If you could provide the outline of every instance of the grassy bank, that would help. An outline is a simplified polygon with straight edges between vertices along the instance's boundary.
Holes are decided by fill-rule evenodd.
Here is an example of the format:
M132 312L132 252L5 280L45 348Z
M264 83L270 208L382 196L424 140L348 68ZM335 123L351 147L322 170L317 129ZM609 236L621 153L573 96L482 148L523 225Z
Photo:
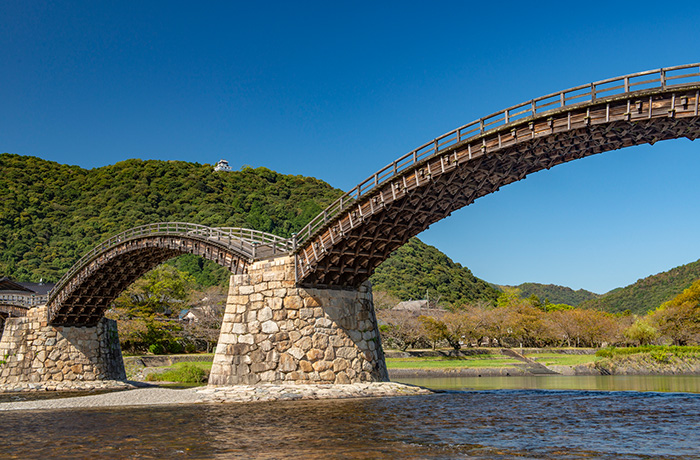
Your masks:
M484 349L472 349L464 350L460 356L448 356L451 350L430 350L414 352L419 354L424 353L429 356L391 357L386 358L388 369L417 369L421 370L428 369L438 370L443 369L448 370L478 368L510 368L523 364L526 360L520 360L512 356L504 355L500 349L488 348ZM603 358L593 355L593 351L561 349L552 350L542 349L524 349L522 355L526 358L546 366L576 366L589 363L593 363ZM398 352L388 353L390 355Z
M525 354L526 357L546 366L552 366L556 365L567 366L575 366L595 362L603 358L596 355L573 355L553 353L534 353L532 354Z
M596 354L600 359L595 362L595 368L601 371L601 373L614 375L633 374L683 375L687 374L696 375L700 373L700 347L696 346L640 346L642 347L608 348L599 350Z
M212 366L212 362L180 362L170 366L166 366L155 369L167 369L161 372L148 373L146 381L160 381L197 384L206 382Z
M386 364L389 369L444 369L467 368L485 368L504 367L511 366L520 362L515 359L501 355L475 355L473 356L447 357L422 357L400 358L386 358Z

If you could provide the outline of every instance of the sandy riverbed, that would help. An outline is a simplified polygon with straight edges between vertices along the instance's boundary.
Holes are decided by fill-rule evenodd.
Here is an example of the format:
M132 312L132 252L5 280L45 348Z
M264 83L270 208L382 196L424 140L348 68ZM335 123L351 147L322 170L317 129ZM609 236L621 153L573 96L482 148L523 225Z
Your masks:
M431 394L432 391L419 387L390 382L336 385L331 384L305 385L279 384L247 385L239 385L228 387L201 387L186 389L172 389L157 387L150 387L86 396L0 403L0 411L21 410L48 410L82 408L188 404L203 403L225 403L286 400L317 399L334 399L357 398L403 396L425 394Z

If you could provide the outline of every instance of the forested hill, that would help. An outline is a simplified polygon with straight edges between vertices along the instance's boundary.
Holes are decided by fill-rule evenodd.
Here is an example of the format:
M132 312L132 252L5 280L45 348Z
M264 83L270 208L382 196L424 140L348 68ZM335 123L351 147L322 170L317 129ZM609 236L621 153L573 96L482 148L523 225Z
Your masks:
M214 172L211 165L172 161L151 161L129 160L105 167L88 170L31 157L0 153L0 276L9 276L20 281L55 281L86 252L107 237L138 225L167 221L178 221L215 226L247 227L287 237L300 229L343 192L321 181L310 177L285 175L263 168L244 168L240 171ZM396 291L401 298L423 298L427 289L442 296L442 300L451 302L496 297L495 290L473 276L469 270L454 263L436 249L414 240L384 264L373 278L379 292L382 288ZM227 280L226 271L212 263L192 256L182 256L174 262L177 267L191 273L201 285L218 284Z
M428 245L413 237L409 242L394 252L391 257L378 267L371 279L374 290L387 292L400 300L425 299L427 294L432 300L438 300L442 304L453 306L459 306L463 304L480 300L493 301L498 297L499 291L486 282L474 276L470 270L453 261L435 247Z
M628 310L637 314L644 314L649 311L657 308L663 303L672 299L692 284L695 280L700 279L700 260L674 268L668 271L644 278L629 286L613 290L598 298L587 301L581 304L582 307L599 309L611 312L621 312Z
M568 287L550 284L528 283L524 283L515 287L519 289L522 297L527 298L535 295L543 301L547 300L551 303L556 304L564 304L576 306L585 301L599 297L599 295L583 289L575 290Z
M46 161L39 158L0 153L0 274L23 281L56 280L89 249L108 236L138 225L166 221L178 221L215 226L248 227L287 237L298 230L342 193L317 179L299 176L283 175L264 168L245 168L241 171L214 172L212 166L176 161L152 161L130 160L91 170Z

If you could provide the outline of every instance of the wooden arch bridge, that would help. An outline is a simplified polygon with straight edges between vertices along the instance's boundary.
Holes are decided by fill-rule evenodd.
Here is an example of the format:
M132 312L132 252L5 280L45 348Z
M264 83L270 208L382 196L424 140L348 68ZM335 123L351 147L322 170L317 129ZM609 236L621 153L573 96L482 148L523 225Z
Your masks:
M253 261L277 255L294 254L296 285L313 287L357 288L395 250L436 221L505 185L519 180L534 172L590 155L636 145L683 137L693 140L700 135L700 63L643 72L600 81L557 92L505 109L462 126L419 147L379 170L329 206L290 240L252 230L215 228L183 223L152 224L129 230L102 243L81 259L58 283L49 298L49 320L52 324L89 325L100 319L111 301L134 280L163 261L183 253L193 253L227 267L235 274L244 272Z
M144 225L133 228L114 236L95 247L78 261L58 282L49 295L48 306L49 322L56 325L94 325L117 296L139 277L169 259L184 254L195 254L229 269L234 274L244 273L248 263L256 259L289 253L292 249L291 242L287 239L255 230L238 228L212 228L201 225L175 222Z

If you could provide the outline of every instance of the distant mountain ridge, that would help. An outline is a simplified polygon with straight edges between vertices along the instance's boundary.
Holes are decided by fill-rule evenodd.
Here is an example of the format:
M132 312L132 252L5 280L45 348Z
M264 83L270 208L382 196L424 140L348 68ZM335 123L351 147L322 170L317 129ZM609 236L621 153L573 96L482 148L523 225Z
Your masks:
M553 304L565 304L577 306L586 301L600 297L600 295L583 289L575 290L565 286L551 284L529 283L523 283L517 286L508 286L519 289L522 297L527 298L535 295L543 302L546 300Z
M700 260L676 267L668 271L646 277L628 286L615 289L599 297L585 301L579 306L586 308L598 309L614 313L619 313L627 310L636 314L644 314L659 307L663 303L675 297L692 284L695 280L700 279Z

